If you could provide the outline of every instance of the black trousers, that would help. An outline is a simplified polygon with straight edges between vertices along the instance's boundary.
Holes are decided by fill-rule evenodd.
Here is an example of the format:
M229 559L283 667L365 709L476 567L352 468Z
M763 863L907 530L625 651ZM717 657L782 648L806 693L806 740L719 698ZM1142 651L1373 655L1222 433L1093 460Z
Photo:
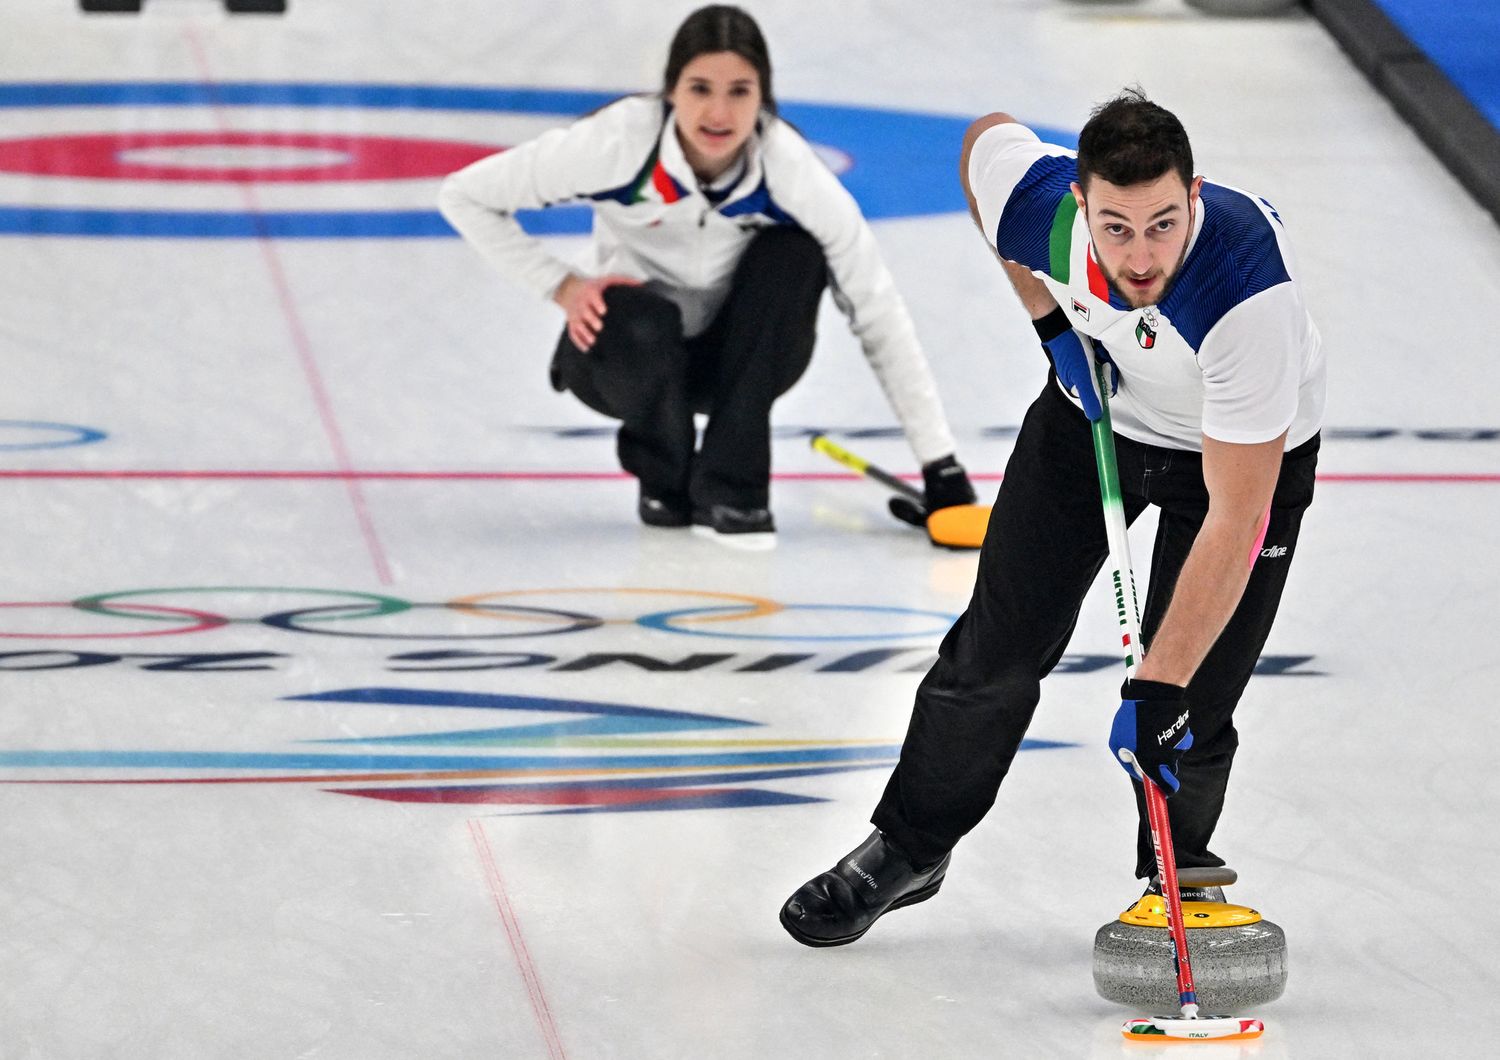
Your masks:
M607 289L604 324L589 352L580 351L563 331L552 363L553 387L570 391L592 409L623 421L616 440L620 464L654 496L684 500L701 509L718 503L741 508L769 507L772 404L803 375L811 359L819 300L826 284L827 264L820 245L801 229L771 228L754 237L736 269L726 301L705 333L685 340L680 311L668 298L641 287L617 286ZM701 446L696 449L695 411L708 414Z
M1040 698L1040 680L1056 665L1073 631L1080 606L1108 552L1089 423L1050 381L1027 412L994 506L970 605L942 641L938 660L921 683L901 756L871 820L921 864L942 858L991 808ZM1284 455L1264 544L1238 607L1187 688L1194 743L1180 767L1181 788L1170 804L1174 848L1182 867L1222 866L1208 846L1219 818L1238 740L1232 716L1269 633L1296 548L1302 515L1312 500L1318 441L1317 436ZM1148 649L1209 505L1199 453L1144 445L1116 437L1119 476L1127 518L1133 521L1150 503L1161 508L1141 629ZM1140 820L1136 874L1145 878L1156 870L1139 784L1135 787ZM1106 735L1111 717L1100 703L1099 732Z

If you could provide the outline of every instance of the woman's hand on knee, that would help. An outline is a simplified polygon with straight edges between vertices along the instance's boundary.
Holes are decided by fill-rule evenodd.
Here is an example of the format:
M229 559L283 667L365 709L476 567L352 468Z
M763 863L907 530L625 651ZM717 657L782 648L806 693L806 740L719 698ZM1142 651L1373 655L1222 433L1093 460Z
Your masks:
M562 308L567 318L567 331L570 339L579 350L586 351L592 347L603 324L603 318L607 310L604 294L608 287L616 285L641 286L642 280L614 273L588 279L571 273L558 287L551 298Z

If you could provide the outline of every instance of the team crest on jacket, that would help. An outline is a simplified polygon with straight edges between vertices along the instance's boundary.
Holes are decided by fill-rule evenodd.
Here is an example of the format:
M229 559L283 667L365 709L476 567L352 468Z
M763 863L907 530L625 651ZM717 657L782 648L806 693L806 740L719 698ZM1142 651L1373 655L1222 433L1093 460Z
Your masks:
M1139 345L1144 349L1150 349L1154 347L1157 335L1157 329L1160 325L1154 313L1148 310L1143 313L1137 325L1135 334Z

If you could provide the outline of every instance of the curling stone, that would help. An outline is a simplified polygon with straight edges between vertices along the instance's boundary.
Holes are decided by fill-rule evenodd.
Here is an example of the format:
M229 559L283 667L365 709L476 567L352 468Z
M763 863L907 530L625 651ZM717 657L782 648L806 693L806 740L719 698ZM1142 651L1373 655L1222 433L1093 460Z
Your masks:
M1297 6L1298 0L1186 0L1189 6L1214 15L1237 17L1256 17L1282 14Z
M1237 876L1231 868L1179 870L1180 890L1214 900L1183 900L1182 908L1194 981L1199 1002L1205 1011L1229 1014L1271 1002L1283 993L1287 976L1287 955L1284 931L1252 908L1223 902L1221 887L1234 882ZM1149 892L1116 919L1102 926L1095 935L1093 975L1096 991L1107 1000L1149 1010L1174 1011L1179 1000L1164 898Z

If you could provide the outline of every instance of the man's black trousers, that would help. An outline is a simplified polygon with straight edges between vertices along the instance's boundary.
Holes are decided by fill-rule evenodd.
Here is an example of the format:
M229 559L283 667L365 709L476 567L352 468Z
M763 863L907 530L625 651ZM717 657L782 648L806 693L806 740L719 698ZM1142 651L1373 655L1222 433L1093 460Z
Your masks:
M942 641L938 660L921 683L900 759L871 820L922 865L940 859L992 806L1040 698L1040 681L1057 663L1071 635L1083 600L1108 553L1089 423L1048 378L1049 384L1027 412L994 506L970 605ZM1207 847L1219 818L1238 738L1231 718L1269 633L1295 551L1301 516L1311 501L1319 440L1316 436L1284 455L1265 538L1240 604L1187 688L1194 742L1180 769L1181 789L1170 803L1174 849L1183 868L1224 865ZM1150 503L1161 508L1141 629L1148 650L1209 504L1198 453L1141 444L1116 436L1119 476L1127 518L1133 521ZM1156 870L1140 787L1135 783L1139 819L1137 876L1147 877ZM1097 703L1101 755L1117 701Z
M570 390L591 408L622 421L616 444L621 466L640 480L643 491L658 498L690 501L697 509L719 504L740 508L768 508L771 465L770 413L773 402L802 376L811 359L819 300L826 284L827 264L820 245L801 229L771 228L755 236L740 259L725 303L703 334L685 339L680 311L669 299L644 287L614 286L606 289L604 325L590 351L580 352L564 330L553 359L552 382L558 390ZM709 414L700 449L695 453L694 411Z

